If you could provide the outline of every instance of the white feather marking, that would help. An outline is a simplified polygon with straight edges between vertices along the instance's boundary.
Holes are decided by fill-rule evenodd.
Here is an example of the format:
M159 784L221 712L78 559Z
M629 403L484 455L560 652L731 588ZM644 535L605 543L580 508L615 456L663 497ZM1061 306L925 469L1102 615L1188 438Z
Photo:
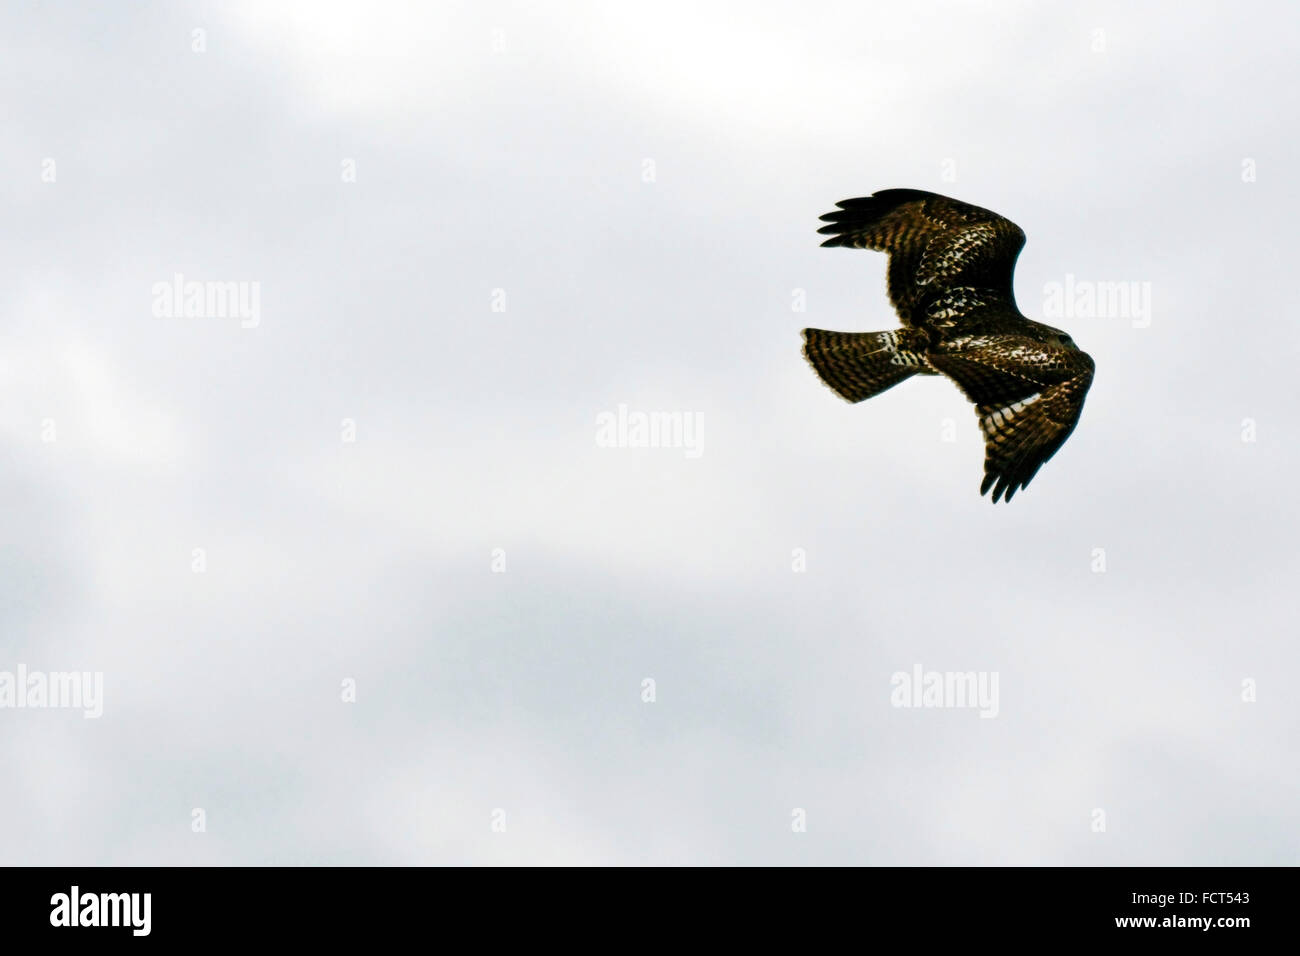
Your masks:
M980 420L982 430L990 437L1009 424L1017 414L1040 399L1042 393L1036 393L1024 399L994 410Z

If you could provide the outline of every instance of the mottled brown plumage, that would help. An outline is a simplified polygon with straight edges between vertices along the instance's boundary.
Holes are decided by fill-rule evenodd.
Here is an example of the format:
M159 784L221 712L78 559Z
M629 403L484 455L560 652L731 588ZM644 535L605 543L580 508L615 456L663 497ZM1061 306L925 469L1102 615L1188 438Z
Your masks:
M933 193L893 188L836 204L838 209L821 217L827 224L818 231L831 236L822 245L879 250L889 253L888 292L904 328L885 332L842 333L806 328L804 353L824 382L849 402L860 402L916 374L943 374L953 380L975 406L986 445L985 475L980 494L993 490L992 501L1009 500L1063 444L1078 421L1095 368L1092 358L1077 348L1067 333L1024 317L1015 304L1011 276L1025 237L1018 226L993 212Z

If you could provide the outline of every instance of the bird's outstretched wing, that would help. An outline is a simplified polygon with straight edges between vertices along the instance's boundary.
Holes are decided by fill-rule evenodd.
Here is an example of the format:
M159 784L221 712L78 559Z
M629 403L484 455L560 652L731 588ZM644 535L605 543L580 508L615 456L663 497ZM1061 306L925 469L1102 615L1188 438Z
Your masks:
M1013 307L1012 277L1015 263L1026 237L1021 229L1011 221L985 209L933 193L909 189L887 189L866 197L840 201L837 210L819 217L828 224L817 231L832 236L821 245L871 249L889 253L888 291L892 302L904 325L911 325L927 302L949 289L960 286L979 287L1003 295Z
M1092 358L1078 349L1012 336L1000 336L983 344L976 344L957 351L932 353L930 363L955 381L975 406L986 445L985 474L980 490L982 495L993 489L992 501L1007 500L1031 481L1043 463L1060 449L1077 424L1095 370Z

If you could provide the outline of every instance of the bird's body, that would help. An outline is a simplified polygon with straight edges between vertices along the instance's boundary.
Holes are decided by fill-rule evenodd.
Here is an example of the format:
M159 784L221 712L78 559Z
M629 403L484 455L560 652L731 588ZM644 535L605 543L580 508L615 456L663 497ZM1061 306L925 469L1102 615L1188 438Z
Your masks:
M849 402L860 402L916 374L942 374L952 379L975 405L986 444L986 468L981 494L993 489L992 501L1011 498L1062 445L1076 424L1095 369L1092 358L1077 348L1067 333L1024 317L1016 306L1012 289L1013 266L1026 237L1016 224L987 210L932 193L898 188L839 203L836 211L821 217L830 224L818 230L832 235L823 245L873 249L890 253L888 291L903 328L885 332L841 333L806 328L804 353L824 382Z

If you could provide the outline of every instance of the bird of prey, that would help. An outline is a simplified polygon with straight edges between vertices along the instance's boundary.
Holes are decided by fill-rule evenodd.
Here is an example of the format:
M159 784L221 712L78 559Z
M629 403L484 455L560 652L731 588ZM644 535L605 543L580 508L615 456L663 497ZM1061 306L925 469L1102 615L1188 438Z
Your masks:
M1024 317L1015 304L1011 277L1026 236L1018 226L994 212L930 192L908 189L890 189L837 203L837 209L821 217L827 224L818 231L831 237L821 244L888 252L888 294L903 327L884 332L839 332L804 329L804 354L824 383L849 402L861 402L916 374L942 374L953 380L975 407L986 446L985 473L979 492L1009 501L1063 444L1077 423L1094 373L1094 359L1078 348L1066 332Z

